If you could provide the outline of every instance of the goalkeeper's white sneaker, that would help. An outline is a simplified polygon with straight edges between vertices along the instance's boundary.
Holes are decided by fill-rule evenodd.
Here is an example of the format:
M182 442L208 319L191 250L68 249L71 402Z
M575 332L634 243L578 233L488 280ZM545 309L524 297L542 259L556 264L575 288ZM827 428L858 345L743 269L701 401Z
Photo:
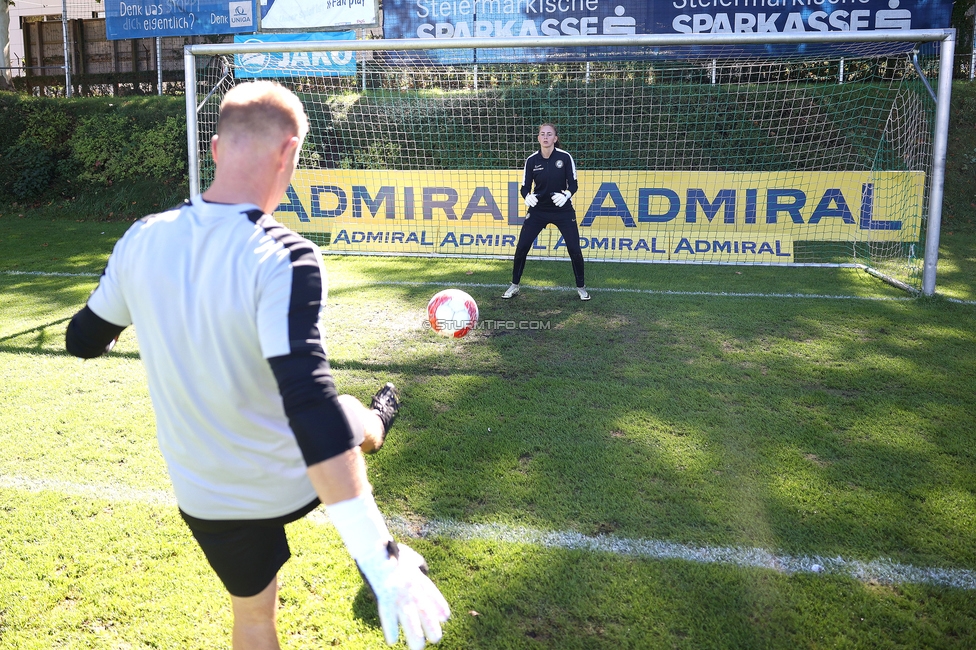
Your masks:
M503 294L501 297L504 299L509 299L513 297L519 293L520 289L519 285L513 283Z
M588 301L592 298L588 293L584 287L577 287L578 296L581 301Z

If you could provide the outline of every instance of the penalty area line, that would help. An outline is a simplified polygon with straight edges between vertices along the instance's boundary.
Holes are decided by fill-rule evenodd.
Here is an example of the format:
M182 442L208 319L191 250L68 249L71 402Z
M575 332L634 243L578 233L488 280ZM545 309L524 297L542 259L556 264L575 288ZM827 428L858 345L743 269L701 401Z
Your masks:
M604 535L590 536L571 531L548 531L526 527L501 524L473 524L448 520L413 521L398 517L388 517L387 522L394 535L419 539L447 539L461 541L484 541L503 544L525 544L549 549L584 551L653 560L673 560L767 570L788 575L801 573L845 577L859 581L886 584L919 584L976 591L976 570L918 567L885 559L865 561L815 555L798 556L776 553L760 548L698 546L651 539L635 539ZM48 491L70 496L175 507L177 502L170 491L75 483L56 479L40 479L6 475L0 477L0 487L37 493ZM306 517L317 525L327 524L330 520L320 507Z

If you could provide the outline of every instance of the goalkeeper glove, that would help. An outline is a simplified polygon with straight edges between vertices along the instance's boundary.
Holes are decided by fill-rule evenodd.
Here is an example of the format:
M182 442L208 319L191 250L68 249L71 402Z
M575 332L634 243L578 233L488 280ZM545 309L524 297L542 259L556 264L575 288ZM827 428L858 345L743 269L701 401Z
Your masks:
M527 207L531 208L536 206L538 202L538 198L535 194L529 193L524 198L524 202Z
M553 203L556 207L560 207L564 206L566 202L570 199L572 195L568 189L564 191L559 193L554 193L551 198Z
M393 540L371 494L367 493L357 497L326 506L326 510L376 599L380 621L387 644L394 645L399 637L399 626L403 627L406 639L411 650L421 650L427 641L437 643L442 635L441 626L450 616L449 606L439 591L426 575L427 565L420 555L405 545L397 545Z
M411 650L421 650L427 642L436 643L442 638L441 623L447 620L450 614L449 606L436 587L427 576L427 566L422 556L404 544L398 544L392 540L378 553L374 553L357 561L361 573L376 599L381 625L387 645L396 645L399 635L399 626L403 627L407 643Z

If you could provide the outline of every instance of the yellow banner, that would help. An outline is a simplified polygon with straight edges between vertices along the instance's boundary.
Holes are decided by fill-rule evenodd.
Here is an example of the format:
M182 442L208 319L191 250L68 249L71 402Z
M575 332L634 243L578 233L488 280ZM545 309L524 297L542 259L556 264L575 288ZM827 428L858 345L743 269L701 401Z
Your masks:
M925 174L921 172L680 172L580 171L578 192L573 198L584 256L595 259L791 262L794 241L919 241ZM330 251L494 255L513 255L525 209L519 192L521 170L465 171L425 171L300 170L274 216L297 232L331 232ZM544 230L530 253L537 256L565 256L565 244L555 227Z

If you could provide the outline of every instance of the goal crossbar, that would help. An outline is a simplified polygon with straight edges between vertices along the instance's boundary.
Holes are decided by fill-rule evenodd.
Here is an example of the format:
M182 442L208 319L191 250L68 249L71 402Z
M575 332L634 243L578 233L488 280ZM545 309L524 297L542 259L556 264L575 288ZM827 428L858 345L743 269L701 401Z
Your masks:
M927 29L923 30L881 30L857 32L748 33L610 35L543 37L457 38L453 39L375 39L349 41L312 41L269 43L247 43L247 52L356 51L455 49L500 49L548 47L565 48L617 46L632 47L659 47L784 44L825 44L894 42L915 43L943 41L954 36L954 30ZM241 44L186 44L184 52L194 55L212 55L231 54L241 51Z

